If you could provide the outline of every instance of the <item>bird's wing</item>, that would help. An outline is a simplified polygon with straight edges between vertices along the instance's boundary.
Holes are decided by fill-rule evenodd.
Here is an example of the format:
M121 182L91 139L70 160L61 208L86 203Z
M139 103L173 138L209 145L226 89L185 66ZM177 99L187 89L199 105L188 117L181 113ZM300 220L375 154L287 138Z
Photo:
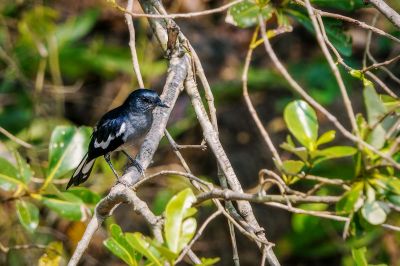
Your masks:
M89 158L95 158L99 156L103 155L116 149L124 143L124 136L128 127L123 115L112 112L108 112L99 122L95 128L92 137L89 147Z

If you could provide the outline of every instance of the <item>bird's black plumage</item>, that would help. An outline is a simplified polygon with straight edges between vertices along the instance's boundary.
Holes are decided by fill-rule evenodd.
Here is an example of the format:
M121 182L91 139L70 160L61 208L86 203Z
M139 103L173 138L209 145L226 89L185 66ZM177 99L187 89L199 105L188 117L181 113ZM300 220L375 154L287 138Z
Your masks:
M67 185L67 189L73 185L79 185L87 180L93 167L96 158L103 155L116 175L109 158L109 153L124 146L134 146L140 144L152 125L153 117L152 112L156 106L167 107L161 100L155 91L147 89L138 89L131 93L122 105L106 113L97 124L92 134L87 153L75 171ZM141 166L130 158L132 162L141 170Z

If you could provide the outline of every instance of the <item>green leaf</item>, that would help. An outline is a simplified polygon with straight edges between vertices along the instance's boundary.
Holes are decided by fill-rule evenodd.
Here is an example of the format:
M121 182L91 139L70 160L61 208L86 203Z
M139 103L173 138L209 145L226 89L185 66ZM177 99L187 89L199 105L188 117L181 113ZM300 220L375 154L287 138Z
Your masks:
M336 205L336 207L337 211L342 212L349 213L357 210L357 204L363 191L363 183L359 182L354 184L353 185L350 190L346 192Z
M229 8L227 16L225 22L229 23L239 27L244 28L250 27L258 24L258 16L260 13L265 20L269 19L272 15L274 10L271 5L263 3L258 4L253 1L249 0L245 0Z
M91 130L87 127L82 127L78 129L74 127L66 126L58 126L52 133L52 134L49 146L49 165L47 171L47 176L43 188L47 187L53 178L61 177L69 171L77 167L79 163L86 153Z
M325 28L328 38L338 51L344 56L351 56L352 52L352 45L351 36L344 34L343 23L340 21L335 19L327 18L323 18ZM300 23L311 33L315 34L314 28L310 19L307 13L304 9L289 9L285 11L290 15L296 20Z
M303 146L307 147L310 150L314 150L316 145L316 141L318 136L318 123L316 113L310 105L304 101L300 100L297 100L292 102L287 105L284 111L284 118L289 130Z
M356 154L357 150L356 148L348 146L333 146L335 147L330 147L325 149L319 150L316 151L312 153L312 157L317 158L314 162L314 164L317 164L323 161L331 159L338 158L347 157Z
M215 264L220 261L220 258L200 258L201 262L200 264L196 264L196 266L210 266Z
M326 8L339 10L350 11L364 7L365 5L362 0L334 0L336 1L328 0L311 0L310 2L315 5Z
M316 144L317 146L331 142L334 140L336 133L336 131L334 130L330 130L321 135L318 139Z
M74 187L68 190L68 192L72 194L81 199L84 203L89 204L95 205L96 204L100 201L101 197L96 193L92 191L87 188L83 187Z
M363 91L364 102L366 107L367 113L367 119L368 123L370 126L376 123L385 115L386 111L386 109L378 94L376 93L375 89L372 84L370 85L365 87Z
M67 42L72 42L76 41L80 39L89 33L89 32L94 26L99 14L98 10L89 10L84 13L74 17L70 18L63 24L58 26L55 33L58 41L61 48Z
M47 247L44 254L40 257L38 264L38 266L59 266L61 262L63 250L63 244L60 242L51 242Z
M0 188L6 191L12 191L16 189L20 186L25 187L25 184L21 181L20 181L18 177L19 173L15 166L5 159L1 157L0 158Z
M295 175L299 173L305 165L304 162L296 160L287 160L282 162L282 170L287 174L291 175Z
M13 153L17 164L17 168L18 172L17 178L22 181L26 184L28 184L30 180L33 175L33 173L31 169L29 164L24 160L18 152L17 150L13 150Z
M26 229L31 232L34 232L37 227L39 223L39 209L33 204L29 202L22 200L18 200L16 203L17 215L20 222L23 226Z
M128 242L134 249L145 257L151 262L155 265L160 266L162 266L162 264L157 257L157 255L152 253L150 249L149 250L150 244L150 243L146 241L146 240L142 234L137 232L138 233L126 233L126 239Z
M184 218L188 210L190 209L192 204L196 199L191 189L187 188L176 195L171 199L167 205L165 213L165 221L164 232L167 245L170 250L178 254L182 248L188 243L193 236L196 228L196 221L192 218L187 218L185 221Z
M383 202L377 201L374 201L370 202L366 202L361 209L361 213L362 215L368 222L369 223L373 225L378 225L384 223L387 217L388 208Z
M380 174L375 174L373 179L370 182L376 186L377 186L393 193L400 195L400 179L396 177L390 177L384 176Z
M80 201L76 201L74 196L67 192L61 193L63 198L58 197L56 198L49 195L41 197L40 199L45 206L59 214L61 216L70 220L80 220L85 217L84 212L84 204Z
M175 253L171 251L171 250L164 246L153 240L151 243L152 247L153 247L165 258L169 261L174 261L178 256L179 255Z
M106 247L109 250L116 256L122 260L126 263L131 266L136 266L138 265L136 261L132 256L134 255L130 253L129 253L124 246L121 245L116 239L112 238L107 238L103 243Z
M294 145L292 138L289 136L291 135L287 135L287 142L282 143L280 146L281 148L294 154L298 157L303 161L306 162L308 158L308 152L306 148L302 147L295 147L295 143Z
M361 247L363 248L354 248L350 251L352 251L352 256L356 266L368 266L368 263L366 258L366 254L367 250L366 247Z

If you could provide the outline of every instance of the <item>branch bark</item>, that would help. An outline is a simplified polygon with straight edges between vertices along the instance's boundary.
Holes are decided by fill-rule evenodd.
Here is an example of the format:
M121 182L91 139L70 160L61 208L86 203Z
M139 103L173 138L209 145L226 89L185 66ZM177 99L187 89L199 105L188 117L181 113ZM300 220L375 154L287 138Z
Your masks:
M385 1L381 0L369 0L365 1L368 2L375 6L376 9L378 10L387 18L398 28L400 29L400 14L398 13L387 4L386 3Z

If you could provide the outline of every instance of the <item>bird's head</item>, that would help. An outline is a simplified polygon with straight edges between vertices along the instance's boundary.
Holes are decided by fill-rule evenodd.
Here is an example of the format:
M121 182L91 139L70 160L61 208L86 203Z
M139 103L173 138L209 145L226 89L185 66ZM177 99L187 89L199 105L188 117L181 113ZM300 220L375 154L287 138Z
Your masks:
M162 101L159 96L155 91L148 89L138 89L134 91L128 96L128 97L125 102L125 104L129 104L130 107L136 110L145 112L146 111L150 111L154 109L156 106L161 107L168 108L169 106L162 102Z

